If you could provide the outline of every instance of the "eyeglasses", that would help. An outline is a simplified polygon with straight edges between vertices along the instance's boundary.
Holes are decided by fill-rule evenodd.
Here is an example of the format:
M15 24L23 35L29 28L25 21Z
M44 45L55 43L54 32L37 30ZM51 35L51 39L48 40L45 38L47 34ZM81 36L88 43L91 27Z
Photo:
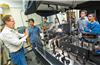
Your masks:
M90 17L94 17L92 16L87 16Z

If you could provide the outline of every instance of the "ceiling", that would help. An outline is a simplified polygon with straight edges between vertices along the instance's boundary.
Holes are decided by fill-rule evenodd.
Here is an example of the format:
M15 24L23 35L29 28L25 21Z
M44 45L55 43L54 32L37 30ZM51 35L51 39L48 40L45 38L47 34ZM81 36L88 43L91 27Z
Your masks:
M87 7L87 3L85 4L83 3L90 1L96 1L94 0L0 0L0 5L1 3L5 3L9 4L11 8L20 8L25 10L27 15L30 14L34 13L35 12L40 13L38 12L45 13L43 12L51 13L52 10L54 14L56 11L58 14L58 10L59 11L66 9L75 8L76 6L76 9L87 8L93 8L91 7ZM28 1L39 1L40 3L38 7L36 3L36 8L33 4L32 6L31 8L30 6L28 10L27 7L24 6L26 5ZM80 4L84 4L85 5L80 5ZM93 6L94 8L96 7L94 6ZM96 2L95 4L97 5ZM92 5L94 5L93 3ZM98 7L99 9L99 6Z

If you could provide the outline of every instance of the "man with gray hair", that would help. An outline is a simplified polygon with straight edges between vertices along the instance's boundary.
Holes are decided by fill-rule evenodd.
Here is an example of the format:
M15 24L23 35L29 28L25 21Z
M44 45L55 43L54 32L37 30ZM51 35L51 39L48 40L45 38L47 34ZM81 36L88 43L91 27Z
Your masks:
M24 53L23 45L26 41L27 36L28 38L28 34L27 29L24 34L21 34L17 32L14 30L15 24L15 22L12 16L11 15L7 15L3 17L2 20L3 21L5 26L4 27L1 33L2 35L2 39L4 43L4 44L8 49L10 53L10 57L12 62L14 63L12 64L19 65L27 65L27 64Z

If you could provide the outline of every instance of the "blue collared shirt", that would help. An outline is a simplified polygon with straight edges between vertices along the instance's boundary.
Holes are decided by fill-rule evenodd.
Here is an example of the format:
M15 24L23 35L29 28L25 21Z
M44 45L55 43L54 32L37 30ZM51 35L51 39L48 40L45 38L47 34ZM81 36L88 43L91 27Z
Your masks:
M93 21L95 22L88 22L87 27L83 30L86 32L93 34L99 34L100 36L100 25L98 21Z
M29 29L29 33L30 41L32 43L38 42L38 41L40 38L40 31L39 27L35 26L31 27L33 26L29 27L28 31Z

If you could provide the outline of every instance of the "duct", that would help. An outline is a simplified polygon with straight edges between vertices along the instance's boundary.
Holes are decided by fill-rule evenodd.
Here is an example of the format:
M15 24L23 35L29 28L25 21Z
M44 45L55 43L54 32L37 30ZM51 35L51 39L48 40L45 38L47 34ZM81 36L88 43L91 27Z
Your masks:
M77 2L76 1L74 2L74 0L71 1L26 1L26 5L25 8L27 9L25 10L25 15L28 15L33 13L36 13L39 14L40 16L50 16L50 15L53 15L59 13L62 9L68 10L69 8L72 8L76 6L76 4L78 4L81 3L81 1L78 1ZM84 2L83 0L82 2ZM74 3L73 3L74 2Z
M26 15L28 15L36 12L37 9L40 4L40 1L29 1L27 2L26 0L25 9L26 7L25 14Z
M99 5L100 7L100 1L89 1L87 2L86 2L79 4L74 8L77 9L90 9L95 10L96 9L100 9Z

